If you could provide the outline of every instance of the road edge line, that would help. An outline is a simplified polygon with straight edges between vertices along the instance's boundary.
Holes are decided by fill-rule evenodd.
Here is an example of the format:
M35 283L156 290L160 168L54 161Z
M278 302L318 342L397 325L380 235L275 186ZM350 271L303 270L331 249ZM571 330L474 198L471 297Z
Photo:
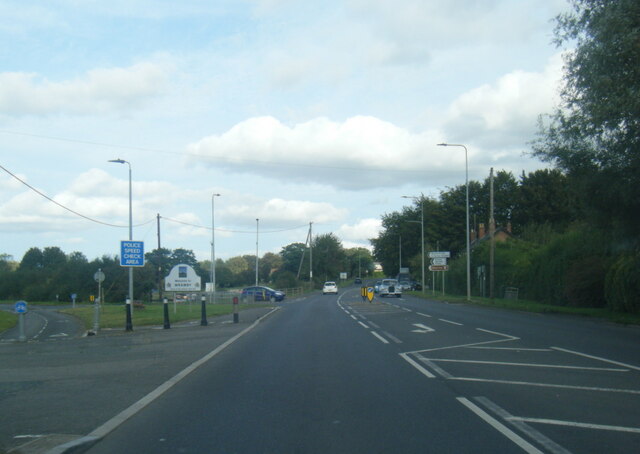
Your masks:
M126 421L174 386L192 372L215 356L237 340L256 327L260 322L280 309L280 307L276 307L256 320L249 326L220 345L210 352L181 371L136 402L110 419L94 430L85 436L67 443L55 447L47 451L46 454L61 454L75 452L80 448L88 448L110 433Z

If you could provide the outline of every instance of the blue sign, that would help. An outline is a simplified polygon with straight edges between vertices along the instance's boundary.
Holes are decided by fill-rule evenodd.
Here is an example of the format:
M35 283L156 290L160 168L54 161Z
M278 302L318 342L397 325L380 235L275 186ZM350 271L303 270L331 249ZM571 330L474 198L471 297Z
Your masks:
M15 307L14 308L16 313L21 314L23 314L27 312L27 302L25 301L19 301L15 303Z
M144 267L144 241L121 241L120 266L127 267Z

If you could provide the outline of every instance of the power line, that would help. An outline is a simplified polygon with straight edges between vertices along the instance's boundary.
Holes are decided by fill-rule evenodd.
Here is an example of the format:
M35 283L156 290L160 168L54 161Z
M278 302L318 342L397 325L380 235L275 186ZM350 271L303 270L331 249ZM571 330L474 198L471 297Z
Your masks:
M170 218L164 216L160 216L161 218L171 222L177 223L185 225L204 229L211 230L211 226L205 226L186 222ZM287 231L296 230L301 228L305 228L309 225L307 224L297 226L293 227L273 230L261 230L260 233L278 233ZM234 233L247 233L254 234L256 230L236 230L220 228L213 229L216 231Z
M75 215L89 221L99 224L111 227L122 228L128 228L128 225L121 225L113 224L101 221L90 217L76 211L56 201L39 190L32 186L4 167L5 166L0 165L0 168L12 177L18 181L37 194L65 210L70 212ZM134 227L142 226L154 221L152 220L144 222L143 223L134 225Z

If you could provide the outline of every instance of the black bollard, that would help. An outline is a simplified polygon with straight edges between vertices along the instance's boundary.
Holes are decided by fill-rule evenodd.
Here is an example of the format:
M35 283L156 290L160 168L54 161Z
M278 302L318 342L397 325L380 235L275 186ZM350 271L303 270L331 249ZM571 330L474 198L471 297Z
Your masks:
M163 298L164 322L164 329L170 329L170 324L168 306L168 302L167 298Z
M208 324L206 316L206 297L202 295L201 300L201 321L200 325L203 326L207 326Z

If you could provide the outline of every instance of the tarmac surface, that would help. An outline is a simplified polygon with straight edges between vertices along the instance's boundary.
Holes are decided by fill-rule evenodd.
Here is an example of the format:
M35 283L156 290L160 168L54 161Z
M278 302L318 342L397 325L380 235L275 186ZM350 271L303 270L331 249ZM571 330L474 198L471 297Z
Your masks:
M45 341L11 342L0 342L0 454L11 453L32 454L73 452L74 443L104 424L199 360L250 328L273 311L273 307L249 308L239 313L239 323L234 323L232 314L208 319L208 326L201 326L199 321L171 325L171 330L160 327L135 327L130 333L123 330L102 330L95 336L56 338Z

